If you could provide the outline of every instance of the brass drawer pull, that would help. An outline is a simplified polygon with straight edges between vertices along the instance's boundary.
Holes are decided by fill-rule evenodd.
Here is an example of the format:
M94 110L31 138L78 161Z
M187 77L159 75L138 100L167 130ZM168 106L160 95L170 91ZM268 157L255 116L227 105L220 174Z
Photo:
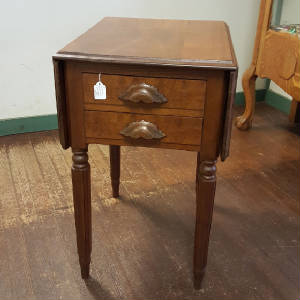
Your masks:
M149 140L150 139L160 139L166 136L163 132L158 129L157 126L150 122L149 122L142 120L143 121L134 122L130 123L127 127L120 131L120 133L124 136L129 137L134 139L138 139L140 138Z
M121 95L119 97L120 100L134 102L134 103L138 103L140 102L150 104L148 103L158 104L162 104L168 102L164 95L163 95L153 86L149 85L145 83L140 83L142 84L136 84L131 86Z

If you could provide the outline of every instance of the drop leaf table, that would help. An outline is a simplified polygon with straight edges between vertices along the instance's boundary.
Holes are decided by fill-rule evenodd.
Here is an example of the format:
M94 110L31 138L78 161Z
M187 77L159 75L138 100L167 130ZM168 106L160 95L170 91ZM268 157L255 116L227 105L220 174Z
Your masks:
M92 247L91 216L91 190L90 167L88 160L88 144L108 144L110 148L110 169L113 197L119 197L120 165L120 146L129 146L179 149L197 152L196 183L196 211L194 257L194 286L199 289L205 272L216 182L216 162L219 156L223 162L228 155L232 121L232 106L235 94L238 67L227 25L221 21L163 20L107 17L58 52L53 57L60 142L64 149L71 147L73 154L72 174L74 209L78 252L82 278L88 278Z

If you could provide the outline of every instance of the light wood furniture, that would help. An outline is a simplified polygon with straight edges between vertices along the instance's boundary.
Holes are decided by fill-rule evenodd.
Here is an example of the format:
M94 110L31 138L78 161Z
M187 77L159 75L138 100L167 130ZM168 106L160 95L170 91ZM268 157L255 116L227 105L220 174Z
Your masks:
M88 161L88 144L95 143L110 145L111 179L114 198L119 196L120 167L120 146L137 146L167 148L197 151L198 155L196 174L196 201L197 205L195 235L194 264L195 287L199 288L205 271L216 181L216 162L220 154L222 161L228 156L232 115L232 104L234 99L237 75L237 64L228 28L224 22L212 21L187 21L120 18L104 18L102 21L61 50L53 57L55 78L60 140L64 150L72 146L73 156L72 178L75 218L78 251L82 277L88 278L92 244L91 240L91 196L90 167ZM93 87L98 80L100 74L107 91L106 100L94 100Z
M277 32L270 29L270 23L272 11L273 0L261 0L259 17L258 22L255 42L252 61L250 66L243 75L242 83L245 95L245 99L246 105L244 113L236 119L236 125L239 129L246 130L251 129L255 106L255 82L257 77L268 78L272 80L290 95L293 97L292 110L291 108L290 120L294 120L297 108L297 104L300 100L300 40L297 35L293 35L288 33Z

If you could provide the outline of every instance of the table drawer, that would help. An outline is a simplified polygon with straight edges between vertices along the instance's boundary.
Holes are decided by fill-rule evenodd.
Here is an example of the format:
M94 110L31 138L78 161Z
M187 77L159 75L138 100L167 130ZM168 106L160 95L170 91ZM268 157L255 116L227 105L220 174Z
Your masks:
M171 144L194 145L200 146L202 126L202 118L181 117L171 116L148 115L110 112L92 111L85 111L85 128L86 138L120 140L126 141L128 144L135 143L144 142L156 144Z
M98 80L98 74L88 73L83 73L83 84L84 100L87 109L91 108L96 110L128 112L139 113L167 115L172 115L203 116L204 107L206 92L206 80L179 79L141 77L101 74L101 81L106 87L106 100L94 100L94 86Z

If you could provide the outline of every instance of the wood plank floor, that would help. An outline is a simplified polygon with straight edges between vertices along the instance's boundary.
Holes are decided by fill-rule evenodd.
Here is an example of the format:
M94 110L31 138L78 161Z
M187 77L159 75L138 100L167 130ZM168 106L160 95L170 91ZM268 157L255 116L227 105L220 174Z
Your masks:
M212 299L274 299L287 300L299 298L299 195L300 145L299 128L289 124L286 116L263 104L258 104L253 129L248 132L241 132L234 128L230 158L224 163L218 163L218 179L207 271L202 290L194 292L192 282L192 259L195 201L194 188L196 153L182 151L123 147L122 152L121 199L111 198L108 150L106 146L92 145L89 152L92 171L93 245L91 272L91 279L86 282L81 280L75 242L70 171L71 163L71 152L61 150L56 131L0 137L0 299L44 299Z

